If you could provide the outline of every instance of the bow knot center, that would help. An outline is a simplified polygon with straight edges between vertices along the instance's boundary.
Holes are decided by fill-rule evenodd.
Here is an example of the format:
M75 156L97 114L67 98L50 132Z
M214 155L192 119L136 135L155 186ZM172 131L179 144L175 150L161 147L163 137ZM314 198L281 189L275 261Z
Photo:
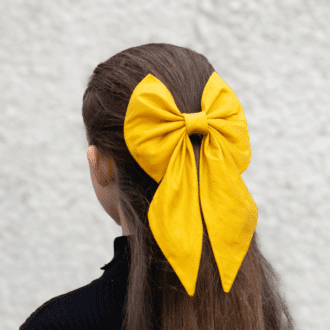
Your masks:
M203 111L196 113L190 113L186 114L186 113L183 114L185 119L186 125L187 134L190 135L193 133L196 133L206 135L208 134L208 123L206 113Z

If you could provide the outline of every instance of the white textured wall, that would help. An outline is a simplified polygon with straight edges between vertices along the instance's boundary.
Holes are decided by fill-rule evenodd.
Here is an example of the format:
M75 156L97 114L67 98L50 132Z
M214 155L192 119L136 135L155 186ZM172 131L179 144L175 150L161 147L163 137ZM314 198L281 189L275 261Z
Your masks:
M330 186L330 93L329 70L330 2L306 0L270 0L230 1L202 0L113 1L99 0L89 1L1 0L0 5L0 211L0 329L15 330L36 308L54 296L76 289L101 276L101 267L113 258L113 239L122 234L121 228L107 215L98 201L91 182L86 152L87 146L81 113L82 99L88 78L97 64L124 49L151 42L164 42L189 47L206 55L219 74L232 88L240 100L246 115L251 139L252 159L249 167L242 176L259 209L258 231L264 252L281 276L284 291L299 329L330 330L329 238Z

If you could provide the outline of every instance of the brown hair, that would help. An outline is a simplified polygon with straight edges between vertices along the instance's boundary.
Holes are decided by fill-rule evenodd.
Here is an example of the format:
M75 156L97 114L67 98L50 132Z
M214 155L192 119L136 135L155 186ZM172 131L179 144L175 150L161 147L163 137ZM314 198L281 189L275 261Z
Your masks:
M119 169L118 178L119 198L129 230L128 243L130 247L129 273L127 294L123 311L123 329L160 329L177 330L210 329L251 330L294 329L294 323L280 288L281 284L277 273L260 251L256 231L229 294L223 291L220 276L213 254L202 213L204 231L202 253L195 293L193 297L189 296L157 244L150 229L147 216L149 206L158 186L157 182L145 173L131 155L124 140L123 128L126 111L132 92L139 82L150 72L165 85L172 95L181 114L201 112L201 100L203 89L214 69L205 56L187 48L161 43L150 43L121 51L97 66L89 80L83 99L82 113L89 145L96 145L103 156L111 155ZM199 176L199 151L203 135L193 134L189 137L193 144Z

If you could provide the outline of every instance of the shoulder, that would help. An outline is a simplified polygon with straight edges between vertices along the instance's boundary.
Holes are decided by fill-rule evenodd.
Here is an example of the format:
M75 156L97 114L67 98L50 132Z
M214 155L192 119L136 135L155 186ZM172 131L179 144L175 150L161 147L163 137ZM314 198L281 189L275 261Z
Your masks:
M87 285L61 295L52 298L41 305L33 312L19 328L19 330L64 329L70 328L79 329L98 329L105 324L111 325L115 320L114 317L117 313L116 303L115 305L112 300L117 300L118 296L118 282L113 280L113 277L104 275L93 281Z
M52 329L52 330L74 328L75 330L82 329L89 329L87 330L107 328L117 325L121 322L121 316L127 291L128 275L128 260L124 256L124 249L118 244L122 241L117 240L116 253L112 261L101 268L105 270L101 277L84 286L64 294L54 297L43 304L34 311L19 328L19 330Z

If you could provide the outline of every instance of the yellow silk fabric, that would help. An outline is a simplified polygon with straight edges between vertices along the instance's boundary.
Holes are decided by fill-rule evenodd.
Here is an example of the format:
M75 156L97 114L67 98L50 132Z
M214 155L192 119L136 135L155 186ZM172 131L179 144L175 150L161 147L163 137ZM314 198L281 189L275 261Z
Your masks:
M241 104L232 90L214 70L205 86L201 101L202 112L190 114L183 114L179 111L171 94L164 84L150 73L136 86L129 101L124 124L124 138L130 153L145 172L159 184L148 211L149 225L156 241L189 295L194 296L202 249L203 227L199 204L200 200L208 234L221 279L223 290L229 292L248 249L257 224L258 209L240 174L244 172L250 163L251 155L250 141L247 123ZM200 152L200 181L198 186L197 168L192 144L189 137L192 132L199 132L203 134Z

